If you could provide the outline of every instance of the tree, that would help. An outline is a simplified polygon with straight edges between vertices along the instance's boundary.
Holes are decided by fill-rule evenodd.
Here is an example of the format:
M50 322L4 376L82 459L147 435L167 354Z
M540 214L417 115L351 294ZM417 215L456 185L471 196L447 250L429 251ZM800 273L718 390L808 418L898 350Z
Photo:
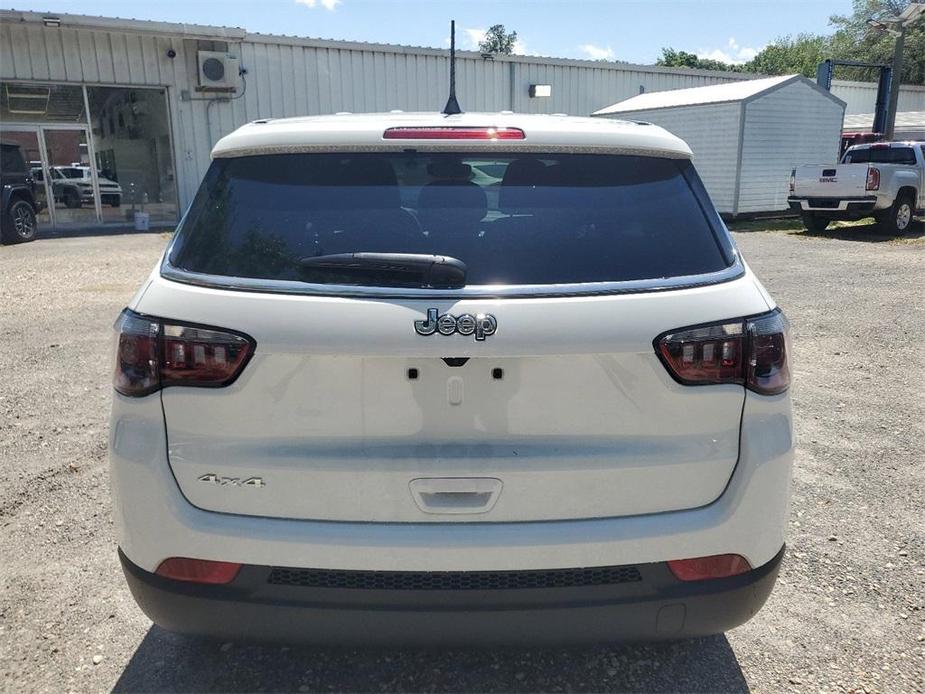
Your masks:
M719 71L741 71L742 67L738 65L728 64L717 60L701 58L695 54L681 50L676 50L669 48L662 48L662 54L655 63L660 66L689 68Z
M818 64L831 56L830 38L811 34L800 34L793 38L789 36L777 38L769 44L744 66L745 71L771 75L776 75L798 73L811 78L815 77Z
M774 75L798 73L811 78L815 76L818 64L828 58L884 64L891 64L895 38L891 35L868 25L868 19L896 16L913 0L853 0L853 12L849 15L834 15L829 20L835 32L829 35L802 34L780 37L771 42L750 61L740 66L700 58L694 54L663 47L657 64L674 67L686 67L710 70L732 70ZM921 20L907 28L901 82L907 84L925 84L925 20ZM841 67L838 72L843 76L874 82L878 78L877 71L868 69Z
M517 31L507 33L503 24L497 24L490 27L487 31L483 40L479 42L479 49L484 53L494 53L498 54L509 55L513 53L517 37Z
M871 18L879 19L898 15L913 0L853 0L853 12L849 15L835 15L830 18L830 24L837 29L831 39L832 57L888 64L892 61L895 38L887 32L870 27L866 21ZM925 84L925 19L921 19L906 29L905 46L901 82L908 84ZM874 77L858 76L864 79L874 79Z

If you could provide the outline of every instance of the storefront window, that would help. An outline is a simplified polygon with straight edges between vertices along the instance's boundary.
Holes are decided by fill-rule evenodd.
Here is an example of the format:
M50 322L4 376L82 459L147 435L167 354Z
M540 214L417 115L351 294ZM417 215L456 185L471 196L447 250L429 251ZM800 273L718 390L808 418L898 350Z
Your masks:
M100 188L103 218L105 222L132 222L136 212L146 212L152 221L175 221L177 217L176 184L170 145L169 124L165 94L161 90L106 87L87 87L90 116Z
M19 145L30 170L40 202L40 226L45 227L92 227L101 223L126 225L137 224L139 215L151 222L175 222L178 217L175 175L171 148L166 92L162 89L0 82L0 136Z

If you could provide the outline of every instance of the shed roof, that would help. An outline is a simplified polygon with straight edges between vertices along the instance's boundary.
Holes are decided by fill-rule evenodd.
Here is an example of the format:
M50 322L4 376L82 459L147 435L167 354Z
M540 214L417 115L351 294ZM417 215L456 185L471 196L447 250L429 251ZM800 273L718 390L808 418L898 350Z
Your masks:
M843 106L843 102L801 75L786 75L768 78L740 81L692 88L643 93L599 110L592 114L596 116L637 111L643 111L685 106L694 106L750 100L793 82L802 81Z

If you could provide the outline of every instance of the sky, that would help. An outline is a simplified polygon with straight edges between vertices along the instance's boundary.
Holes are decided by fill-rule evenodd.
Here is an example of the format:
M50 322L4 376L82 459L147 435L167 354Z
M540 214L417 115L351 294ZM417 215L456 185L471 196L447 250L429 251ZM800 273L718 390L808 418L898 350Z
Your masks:
M851 0L373 0L156 0L148 3L135 0L0 0L7 8L241 27L253 32L408 45L442 47L448 45L449 19L457 21L457 47L474 50L486 27L499 23L518 32L517 53L571 58L619 60L645 64L655 62L664 46L731 63L746 62L770 41L782 35L802 33L830 33L829 15L850 13Z

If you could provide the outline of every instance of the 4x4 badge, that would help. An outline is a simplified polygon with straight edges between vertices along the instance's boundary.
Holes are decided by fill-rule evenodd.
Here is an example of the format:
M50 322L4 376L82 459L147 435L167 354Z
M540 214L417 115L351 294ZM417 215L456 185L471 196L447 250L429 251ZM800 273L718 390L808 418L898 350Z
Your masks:
M495 333L497 329L497 322L493 314L463 314L457 317L449 314L439 315L437 308L428 308L427 313L427 318L423 320L418 320L414 322L415 331L419 334L424 336L431 335L436 332L446 336L455 333L463 335L474 335L476 341L483 341L486 337Z
M198 481L209 483L219 486L227 486L257 488L263 488L267 486L262 477L252 477L245 479L234 477L219 476L214 473L208 473L197 477Z

